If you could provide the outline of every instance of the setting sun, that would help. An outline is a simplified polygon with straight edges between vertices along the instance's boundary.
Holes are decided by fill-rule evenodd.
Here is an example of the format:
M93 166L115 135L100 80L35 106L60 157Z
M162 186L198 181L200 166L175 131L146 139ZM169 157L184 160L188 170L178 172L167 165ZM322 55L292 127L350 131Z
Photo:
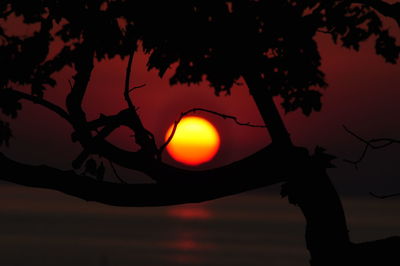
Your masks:
M209 122L203 118L191 116L182 119L178 125L175 133L171 141L167 146L167 150L171 157L177 161L189 165L199 165L209 161L214 157L218 150L220 145L220 137L215 127ZM172 132L174 125L171 125L166 134L165 139L166 141L168 139Z

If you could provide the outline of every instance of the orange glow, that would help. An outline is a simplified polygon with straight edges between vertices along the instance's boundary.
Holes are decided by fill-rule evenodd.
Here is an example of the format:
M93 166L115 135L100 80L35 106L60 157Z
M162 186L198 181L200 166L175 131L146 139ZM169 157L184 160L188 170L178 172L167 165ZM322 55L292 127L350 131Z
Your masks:
M213 215L212 214L209 209L200 205L201 206L187 205L185 206L178 206L170 207L168 210L168 215L174 218L185 220L206 220L211 219Z
M209 161L214 157L218 150L220 145L220 138L218 132L212 124L203 118L191 116L182 119L178 125L175 133L171 141L167 146L167 150L171 157L177 161L189 165L199 165ZM165 141L171 135L174 125L171 125L166 134Z

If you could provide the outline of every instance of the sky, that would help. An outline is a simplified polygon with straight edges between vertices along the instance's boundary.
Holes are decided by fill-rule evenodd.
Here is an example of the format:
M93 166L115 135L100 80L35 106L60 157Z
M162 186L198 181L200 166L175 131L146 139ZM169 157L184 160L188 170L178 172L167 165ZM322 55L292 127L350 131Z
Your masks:
M400 109L398 102L400 94L400 66L385 63L383 59L374 54L374 44L370 41L362 44L360 53L335 46L328 37L321 33L317 38L322 59L322 68L325 73L329 85L322 98L323 106L322 111L305 118L299 111L282 115L295 144L307 147L311 150L318 144L339 158L334 162L339 168L330 171L342 191L366 193L373 188L385 193L389 190L400 190L400 180L397 167L400 148L394 146L382 151L370 151L357 172L352 165L342 163L342 159L356 159L363 147L362 144L343 130L342 125L347 126L361 136L367 138L385 137L400 138L400 128L398 120ZM131 81L133 86L145 84L145 87L135 90L131 95L145 126L154 133L160 146L163 142L165 133L170 125L179 117L180 113L195 107L205 108L236 117L242 122L262 124L262 120L244 82L239 80L240 85L234 86L231 95L215 96L212 88L205 82L198 85L169 85L168 78L174 72L172 67L161 80L155 71L148 71L146 65L147 56L139 50L135 56ZM38 106L24 103L24 109L17 121L12 122L15 137L9 149L0 149L19 161L35 164L46 164L62 168L71 168L70 163L80 151L79 145L71 143L70 136L72 130L66 122ZM108 115L114 114L127 107L123 97L124 78L127 60L115 59L96 64L84 102L84 106L89 120L97 118L101 113ZM214 123L221 136L221 147L214 159L198 168L210 168L220 166L240 159L260 149L269 143L270 139L265 129L245 127L209 114L196 113ZM47 91L45 98L65 107L64 101L73 73L69 68L57 74L58 85L53 89ZM127 129L121 128L112 134L109 139L118 146L132 150L136 150L131 134ZM187 167L175 162L165 151L163 160L179 167ZM394 34L400 35L394 24L389 24ZM276 104L281 103L277 97Z

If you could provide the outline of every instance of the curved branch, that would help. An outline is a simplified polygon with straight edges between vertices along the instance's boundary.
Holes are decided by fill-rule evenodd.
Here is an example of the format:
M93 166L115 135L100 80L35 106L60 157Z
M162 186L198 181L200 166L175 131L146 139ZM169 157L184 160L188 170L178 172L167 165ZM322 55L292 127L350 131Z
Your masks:
M297 167L299 167L299 157L304 156L305 150L298 148L284 149L274 145L270 145L255 153L243 159L221 167L202 171L195 171L177 168L166 164L156 159L145 156L140 152L132 152L121 149L102 139L96 146L96 150L92 153L111 160L120 166L142 172L159 183L192 184L200 184L205 182L211 184L220 183L221 187L231 185L236 183L243 187L247 186L247 181L251 184L257 183L266 184L272 184L286 180L286 174L289 172L295 172ZM243 180L244 176L248 180Z
M279 171L287 168L287 159L278 163L283 169L277 168L277 157L282 159L289 155L276 156L272 149L267 149L262 153L245 163L230 165L231 171L208 172L198 173L203 177L194 179L190 176L186 176L186 182L175 183L176 179L172 178L168 182L153 184L121 184L99 181L86 176L78 175L72 171L64 171L46 166L33 166L20 163L10 159L0 153L0 163L3 173L0 178L6 181L31 187L53 189L75 197L90 201L94 201L110 205L121 206L159 206L189 203L195 203L215 199L274 184L286 180L284 171ZM245 168L245 166L263 165L255 169ZM166 175L175 173L170 170L159 174ZM262 159L264 164L257 163L253 160ZM270 167L264 165L270 159ZM220 176L220 174L231 174L228 176ZM299 154L294 150L294 154Z
M20 91L8 89L6 90L0 90L0 98L5 98L10 96L14 96L31 102L35 104L38 104L50 110L59 116L67 121L68 121L72 126L73 122L69 114L62 108L42 98L37 97Z

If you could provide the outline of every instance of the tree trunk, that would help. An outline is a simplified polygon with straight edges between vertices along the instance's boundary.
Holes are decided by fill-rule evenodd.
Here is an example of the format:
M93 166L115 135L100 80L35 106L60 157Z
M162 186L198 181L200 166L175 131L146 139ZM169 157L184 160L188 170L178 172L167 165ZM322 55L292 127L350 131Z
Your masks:
M290 202L299 206L306 220L306 244L311 256L311 266L331 266L343 265L346 256L350 251L352 245L350 241L343 208L339 197L326 172L325 166L325 162L316 156L310 156L306 153L298 157L298 162L291 166L291 167L300 169L294 169L292 175L287 183L283 187L283 192L288 195ZM294 149L290 136L276 107L271 94L265 86L262 77L255 71L249 71L243 75L252 96L266 125L273 144L283 149Z
M344 211L340 199L323 166L321 166L310 157L310 162L305 164L306 166L298 175L293 177L284 187L287 191L290 202L298 206L301 210L306 220L306 231L305 235L307 248L311 256L311 265L316 266L345 265L346 256L350 254L352 245L350 241Z
M278 111L273 100L273 97L267 89L264 84L263 79L259 76L257 72L250 71L242 75L256 104L270 135L273 144L278 145L283 148L292 147L292 142L290 136Z

